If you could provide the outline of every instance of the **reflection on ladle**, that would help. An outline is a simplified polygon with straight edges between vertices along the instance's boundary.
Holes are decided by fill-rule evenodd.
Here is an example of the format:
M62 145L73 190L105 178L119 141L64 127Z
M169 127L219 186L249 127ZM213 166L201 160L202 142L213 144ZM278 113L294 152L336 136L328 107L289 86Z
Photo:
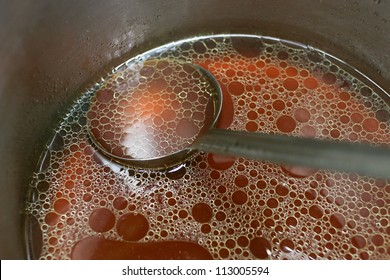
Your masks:
M360 173L366 175L390 178L390 150L386 148L352 143L328 141L288 136L214 129L214 126L220 114L222 105L222 95L220 87L215 78L202 67L179 61L153 59L134 64L130 73L125 78L117 77L118 85L98 90L92 98L87 116L89 132L94 143L108 156L128 165L143 168L163 169L177 164L185 160L197 151L237 156L258 160L266 160L277 163L290 164Z

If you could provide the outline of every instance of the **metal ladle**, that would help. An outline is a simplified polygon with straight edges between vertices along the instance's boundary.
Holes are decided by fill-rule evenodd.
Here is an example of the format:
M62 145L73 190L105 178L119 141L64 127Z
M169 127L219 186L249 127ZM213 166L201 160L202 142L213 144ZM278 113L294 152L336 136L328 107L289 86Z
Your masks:
M92 98L87 116L88 122L88 130L92 140L104 154L122 163L141 168L165 169L184 161L198 151L241 157L257 160L266 160L270 162L358 173L370 176L390 178L390 149L363 144L293 137L291 136L218 129L214 128L220 114L222 105L222 92L218 82L209 72L200 66L178 61L152 59L133 65L124 75L116 77L116 81L123 85L115 86L108 84L99 89Z

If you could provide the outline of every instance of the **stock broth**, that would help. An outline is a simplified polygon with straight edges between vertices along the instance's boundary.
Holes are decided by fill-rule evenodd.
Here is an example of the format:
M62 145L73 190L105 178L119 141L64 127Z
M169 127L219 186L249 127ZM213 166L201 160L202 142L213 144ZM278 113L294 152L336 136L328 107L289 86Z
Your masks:
M90 99L99 94L120 92L127 89L126 74L133 65L152 58L175 59L199 65L210 71L219 82L223 92L223 109L216 127L225 129L255 131L390 145L390 109L379 89L358 72L321 51L274 38L239 35L222 35L194 38L169 44L141 55L119 66L92 89L86 92L63 119L43 155L31 184L25 209L26 215L28 248L31 258L50 259L347 259L390 259L390 227L389 220L390 180L295 166L288 166L204 153L199 153L186 162L164 171L142 170L119 164L100 153L89 140L87 129L87 115ZM166 92L175 92L177 84L167 85ZM112 115L121 107L111 107Z

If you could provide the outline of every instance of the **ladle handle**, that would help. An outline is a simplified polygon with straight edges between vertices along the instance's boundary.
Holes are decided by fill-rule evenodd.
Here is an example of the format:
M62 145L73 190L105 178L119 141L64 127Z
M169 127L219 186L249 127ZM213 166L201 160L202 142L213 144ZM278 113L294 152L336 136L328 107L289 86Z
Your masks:
M195 145L195 148L202 151L225 155L237 156L257 160L263 160L278 163L318 168L349 172L355 172L364 175L385 178L390 178L390 149L382 147L374 147L369 145L303 138L281 135L275 135L217 129L213 129L201 137Z

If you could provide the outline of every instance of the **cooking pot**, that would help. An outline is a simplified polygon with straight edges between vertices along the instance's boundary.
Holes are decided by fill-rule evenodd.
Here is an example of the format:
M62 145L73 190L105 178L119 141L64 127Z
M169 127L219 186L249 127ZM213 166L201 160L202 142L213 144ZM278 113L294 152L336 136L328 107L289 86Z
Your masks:
M80 93L111 68L128 58L148 49L175 40L198 35L225 33L240 33L264 35L296 41L321 49L342 59L368 76L388 92L390 92L390 3L378 0L369 1L309 0L292 1L276 0L271 1L261 0L197 0L158 0L64 1L27 0L23 1L2 1L0 12L0 170L1 205L0 228L0 259L26 259L23 241L22 211L25 194L40 155L54 128L60 119Z

